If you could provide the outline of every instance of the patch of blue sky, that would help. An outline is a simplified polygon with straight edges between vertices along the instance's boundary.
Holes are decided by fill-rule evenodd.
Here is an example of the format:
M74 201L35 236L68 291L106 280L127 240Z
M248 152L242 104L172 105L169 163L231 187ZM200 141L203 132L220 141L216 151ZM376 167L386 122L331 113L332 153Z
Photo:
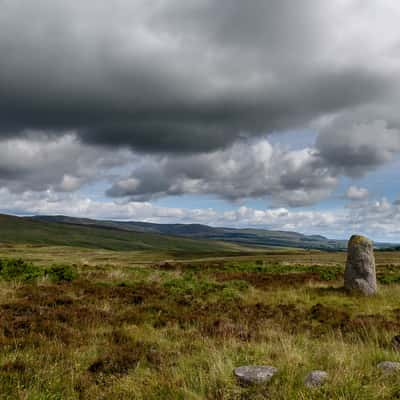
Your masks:
M314 130L293 130L292 131L288 131L276 133L273 133L267 136L269 142L273 145L278 145L284 148L292 150L300 150L306 147L312 147L314 146L317 134Z
M399 172L400 168L400 157L396 157L393 161L386 164L374 170L369 172L362 176L353 178L349 177L342 177L336 190L333 196L342 196L343 197L348 187L353 186L369 189L369 199L379 199L384 197L391 201L397 200L400 196L400 176Z
M353 181L353 183L366 188L369 190L371 197L381 198L384 197L391 201L393 201L400 198L400 155L391 162L367 174L363 177Z
M78 192L81 196L91 198L89 199L95 200L101 202L109 202L110 198L106 196L105 191L110 187L110 183L108 181L102 180L98 180L100 181L95 181L91 183L83 185L79 190L79 192Z
M178 207L178 208L195 209L205 209L212 208L213 210L222 212L238 208L238 203L233 203L222 199L216 196L208 195L181 195L179 196L169 196L153 200L152 204L156 206L173 208Z

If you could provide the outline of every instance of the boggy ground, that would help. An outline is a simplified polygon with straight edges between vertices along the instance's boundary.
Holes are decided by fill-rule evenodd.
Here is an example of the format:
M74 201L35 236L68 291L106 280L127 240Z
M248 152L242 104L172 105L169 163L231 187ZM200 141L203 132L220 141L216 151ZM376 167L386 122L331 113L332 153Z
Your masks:
M400 355L390 347L390 338L400 332L400 268L390 253L391 264L378 263L378 276L381 283L379 295L369 298L350 296L342 291L343 265L332 262L332 254L326 254L329 265L305 263L302 254L297 264L293 258L289 264L285 255L273 260L267 255L249 259L232 259L195 262L161 262L151 265L132 265L128 261L117 266L76 264L52 267L13 261L0 263L0 399L243 399L400 399L399 376L384 376L377 370L376 363L386 360L400 361ZM255 388L239 386L231 373L235 367L248 364L267 364L279 368L279 374L267 385ZM304 376L313 369L327 370L331 380L321 389L307 390L303 384Z

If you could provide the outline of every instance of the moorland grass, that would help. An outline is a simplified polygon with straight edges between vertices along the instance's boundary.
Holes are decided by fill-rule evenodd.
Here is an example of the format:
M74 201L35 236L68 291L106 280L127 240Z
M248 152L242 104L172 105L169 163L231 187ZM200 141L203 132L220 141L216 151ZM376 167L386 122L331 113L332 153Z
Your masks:
M214 400L281 399L391 399L400 397L400 386L396 376L383 375L376 368L377 363L384 360L400 361L400 355L391 348L390 341L393 335L400 333L400 286L388 278L380 287L379 293L372 297L349 296L341 289L343 268L339 263L305 263L301 256L298 263L288 263L284 256L271 262L267 257L160 263L152 265L132 265L126 259L116 264L67 264L65 258L52 269L45 263L2 259L2 265L16 265L19 272L10 277L0 275L0 399L136 399L140 400L205 399ZM243 387L235 380L232 372L235 367L247 364L264 364L276 366L280 371L268 385L257 387ZM319 389L305 389L303 382L305 375L313 369L323 369L329 373L329 382ZM378 273L383 277L397 275L397 266L392 262L385 266L378 258ZM25 280L25 266L28 271L33 268L37 275ZM331 262L332 254L326 257Z

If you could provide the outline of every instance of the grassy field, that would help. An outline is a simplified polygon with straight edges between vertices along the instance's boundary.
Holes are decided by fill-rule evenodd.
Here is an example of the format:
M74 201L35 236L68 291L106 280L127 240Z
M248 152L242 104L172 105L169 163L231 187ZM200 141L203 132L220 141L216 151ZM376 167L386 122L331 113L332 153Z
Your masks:
M376 252L380 290L378 295L368 298L347 295L342 289L344 253L280 251L233 257L183 257L178 261L166 261L164 252L90 250L82 248L9 245L0 246L0 399L180 399L184 400L217 399L400 399L400 382L397 376L383 375L375 366L383 360L400 361L400 355L389 346L392 336L400 333L400 252ZM257 387L243 387L235 379L232 372L235 367L248 364L263 364L276 366L280 371L268 385ZM326 370L330 377L326 385L318 389L305 389L303 382L306 373L316 369ZM18 256L28 262L15 262Z

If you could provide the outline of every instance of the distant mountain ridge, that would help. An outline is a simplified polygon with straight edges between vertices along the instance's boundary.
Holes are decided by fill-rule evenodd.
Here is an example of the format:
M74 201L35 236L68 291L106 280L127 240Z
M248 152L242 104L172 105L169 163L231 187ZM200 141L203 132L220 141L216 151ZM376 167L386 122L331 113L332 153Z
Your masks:
M330 251L346 249L347 241L330 239L320 235L306 235L295 232L273 230L257 229L251 228L243 229L219 227L215 227L199 224L162 224L145 222L131 221L96 220L92 219L68 217L68 216L59 215L57 216L36 216L31 218L42 221L76 225L91 226L129 231L182 237L186 238L228 242L249 246L274 247L285 247L326 250ZM395 245L386 243L375 243L375 248L389 248Z

